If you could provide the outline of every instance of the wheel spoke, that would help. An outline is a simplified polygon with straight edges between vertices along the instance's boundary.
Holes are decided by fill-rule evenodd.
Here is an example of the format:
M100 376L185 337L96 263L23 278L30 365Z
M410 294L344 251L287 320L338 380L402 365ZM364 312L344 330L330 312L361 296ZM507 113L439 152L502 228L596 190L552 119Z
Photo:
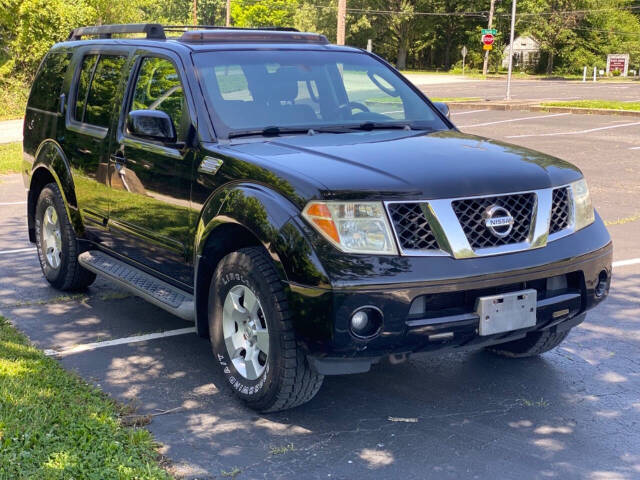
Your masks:
M256 331L256 337L257 339L256 344L257 348L261 351L266 355L270 354L269 353L269 335L267 330L263 329Z
M260 372L261 374L262 367L259 363L258 358L259 351L252 346L246 350L245 361L246 375L248 379L253 380L257 379Z
M228 318L232 320L239 325L242 325L247 318L247 313L245 309L240 305L239 300L240 296L231 291L230 291L225 300L223 310L223 314Z
M241 332L239 331L225 337L225 343L227 350L229 354L232 359L237 357L242 349L245 347L246 342Z
M254 318L257 313L259 307L259 303L255 295L249 288L245 287L243 294L243 303L244 307L249 314L251 318Z

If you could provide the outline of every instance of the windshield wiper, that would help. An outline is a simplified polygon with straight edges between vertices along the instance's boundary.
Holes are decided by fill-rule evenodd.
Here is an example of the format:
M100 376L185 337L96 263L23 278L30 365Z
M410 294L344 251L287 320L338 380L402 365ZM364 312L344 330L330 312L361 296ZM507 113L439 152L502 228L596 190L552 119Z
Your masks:
M312 135L316 133L347 133L351 130L347 128L335 127L337 128L321 127L288 127L268 126L262 129L233 131L228 134L228 138L234 138L250 136L258 136L273 137L285 134L305 134Z
M376 129L392 129L415 130L431 130L431 128L426 126L417 125L412 123L400 122L401 123L381 122L367 121L356 126L352 126L349 128L359 130L370 131Z

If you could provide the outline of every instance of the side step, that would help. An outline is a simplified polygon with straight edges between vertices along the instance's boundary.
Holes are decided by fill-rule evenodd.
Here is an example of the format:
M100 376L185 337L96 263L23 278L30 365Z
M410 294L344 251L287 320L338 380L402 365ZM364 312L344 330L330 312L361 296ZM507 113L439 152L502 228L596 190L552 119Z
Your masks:
M193 296L137 268L119 260L101 251L93 250L79 254L78 261L83 267L97 274L105 275L134 294L141 297L159 307L185 320L194 321L195 315L194 301Z

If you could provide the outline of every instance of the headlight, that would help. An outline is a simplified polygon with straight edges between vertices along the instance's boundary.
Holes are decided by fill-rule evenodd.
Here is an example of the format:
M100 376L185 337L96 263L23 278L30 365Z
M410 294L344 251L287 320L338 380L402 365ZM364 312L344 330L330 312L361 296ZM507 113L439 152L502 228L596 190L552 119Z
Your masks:
M585 179L581 179L581 180L574 182L570 185L572 191L574 208L575 222L575 231L579 230L589 225L594 222L595 216L587 184Z
M389 255L398 254L389 223L381 202L310 202L302 212L303 217L309 221L314 228L335 246L343 252L360 253L387 254Z

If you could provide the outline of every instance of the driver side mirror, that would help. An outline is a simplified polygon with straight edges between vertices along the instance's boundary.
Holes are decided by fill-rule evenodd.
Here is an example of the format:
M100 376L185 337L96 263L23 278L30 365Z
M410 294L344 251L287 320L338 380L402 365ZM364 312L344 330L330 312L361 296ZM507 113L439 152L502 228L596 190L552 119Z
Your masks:
M434 106L448 119L452 118L451 117L450 114L450 110L447 104L443 102L433 102Z
M134 110L128 113L126 125L128 132L136 136L152 140L160 141L166 143L175 143L177 138L174 125L168 114L162 111L156 110Z

